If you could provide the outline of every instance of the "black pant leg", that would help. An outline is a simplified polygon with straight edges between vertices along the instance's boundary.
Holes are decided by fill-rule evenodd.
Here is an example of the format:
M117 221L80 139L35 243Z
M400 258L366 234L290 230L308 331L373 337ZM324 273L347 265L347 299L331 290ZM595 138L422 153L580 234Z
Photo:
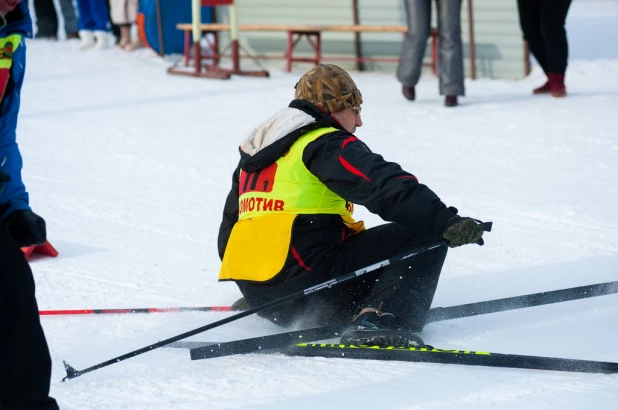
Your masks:
M34 0L34 6L36 17L36 24L38 29L36 37L38 38L43 37L56 37L58 32L58 17L53 0Z
M366 274L351 282L348 286L344 283L339 293L354 301L353 306L347 301L349 307L357 311L365 307L373 307L394 314L402 326L411 330L418 331L422 329L436 290L441 271L447 252L447 247L443 246L417 255L413 257L371 273ZM337 274L343 274L387 259L397 254L404 253L437 239L436 237L417 236L401 225L391 223L375 227L355 236L333 252L334 269Z
M38 308L35 297L35 286L31 270L16 242L11 238L4 227L0 227L0 399L0 409L5 410L57 410L58 406L53 398L49 397L51 370L51 359L39 317Z
M282 326L296 325L303 328L329 324L349 322L363 307L375 307L396 315L403 326L414 331L422 329L428 311L431 305L446 254L446 246L416 256L402 263L385 267L307 296L261 313L262 316ZM408 229L398 224L390 223L369 229L353 236L331 251L321 264L315 268L311 274L315 276L315 284L352 272L389 258L399 253L407 251L437 238L420 237L410 233ZM264 293L270 292L267 288L263 288Z
M549 72L546 44L541 31L541 14L542 0L518 0L518 8L521 28L523 33L523 38L527 41L529 49L545 73Z
M547 72L562 74L566 72L568 56L568 44L565 26L566 19L571 2L571 0L541 0L541 32L544 40L545 48L547 51Z

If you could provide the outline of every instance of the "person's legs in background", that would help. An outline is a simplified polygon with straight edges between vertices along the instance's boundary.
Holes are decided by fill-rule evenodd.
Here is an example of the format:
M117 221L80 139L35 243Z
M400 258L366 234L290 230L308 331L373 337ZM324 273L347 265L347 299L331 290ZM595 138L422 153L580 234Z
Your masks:
M78 33L77 20L76 11L72 0L59 0L61 11L64 21L64 26L67 39L75 39L79 38Z
M94 31L95 23L92 17L90 7L90 0L76 0L78 15L78 21L77 21L79 32L79 36L81 40L78 49L81 50L89 49L95 45Z
M529 49L547 76L548 74L548 59L545 41L541 31L541 16L542 0L518 0L518 7L520 23L524 39L527 43ZM544 94L550 92L550 79L543 85L533 90L533 94Z
M116 39L116 44L120 44L119 43L121 39L121 30L119 26L113 22L111 15L111 0L105 0L107 1L107 5L110 12L109 14L109 18L111 25L111 30Z
M565 26L566 19L571 2L571 0L541 0L540 21L541 19L540 28L544 42L547 58L546 67L550 85L550 92L553 97L562 97L566 96L566 91L564 79L567 66L568 54L568 44Z
M141 42L138 35L132 39L131 33L133 24L135 24L137 20L138 0L111 0L110 3L111 21L120 27L120 39L118 43L118 48L128 51L132 51L141 47Z
M408 31L402 45L400 60L397 70L397 78L402 84L402 90L405 97L411 101L415 99L415 87L420 77L422 68L422 63L425 53L426 45L430 34L431 4L430 0L404 0L404 3L408 25Z
M53 1L54 0L34 0L34 9L36 16L37 33L34 38L41 39L49 39L56 40L58 33L58 18Z
M440 94L445 96L445 105L450 107L458 105L457 96L465 96L463 57L461 33L461 21L460 17L461 9L461 0L437 0L439 41L438 62L439 65L438 70Z
M99 49L105 48L109 46L108 37L109 39L109 27L110 23L109 16L109 9L106 0L90 0L90 4L92 16L95 23L94 34L96 41L95 47Z
M94 47L101 49L108 47L109 17L109 12L106 0L77 0L78 12L78 24L81 41L79 49L83 50Z
M127 12L129 20L132 26L137 23L137 14L138 10L139 0L127 0ZM138 49L142 47L141 38L137 35L131 39L131 41L125 48L126 51L133 51Z
M53 398L49 397L51 370L51 360L47 343L40 322L38 308L35 297L35 286L32 273L23 253L4 227L0 225L0 370L0 410L57 410L58 406Z

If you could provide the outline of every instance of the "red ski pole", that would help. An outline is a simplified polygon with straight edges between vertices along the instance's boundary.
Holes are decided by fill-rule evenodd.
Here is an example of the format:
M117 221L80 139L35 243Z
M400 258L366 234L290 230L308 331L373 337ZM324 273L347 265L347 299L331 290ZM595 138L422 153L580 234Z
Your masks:
M88 309L66 310L43 310L39 311L39 315L78 315L101 314L124 314L147 313L183 312L192 311L239 311L244 309L233 306L211 306L209 307L180 307L158 308L136 308L114 309Z

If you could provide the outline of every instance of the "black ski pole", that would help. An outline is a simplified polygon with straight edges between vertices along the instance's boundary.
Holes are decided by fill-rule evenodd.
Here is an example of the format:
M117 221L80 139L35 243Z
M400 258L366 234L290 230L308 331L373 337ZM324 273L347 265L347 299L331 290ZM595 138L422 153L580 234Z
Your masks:
M125 354L82 370L75 369L64 360L63 364L68 375L61 380L63 381L74 378L98 369L108 366L180 340L203 332L237 320L239 319L275 306L281 305L288 302L336 285L364 274L401 261L430 250L446 245L446 241L442 239L427 244L419 246L414 249L402 254L397 255L374 264L347 274L332 279L322 283L275 300L209 324Z

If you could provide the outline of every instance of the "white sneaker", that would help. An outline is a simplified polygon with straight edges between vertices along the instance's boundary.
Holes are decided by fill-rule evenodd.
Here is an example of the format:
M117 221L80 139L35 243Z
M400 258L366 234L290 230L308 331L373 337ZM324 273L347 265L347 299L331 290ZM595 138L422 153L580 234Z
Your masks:
M95 44L95 39L93 31L87 30L80 30L79 32L80 42L77 48L79 50L85 50L93 47L96 43Z
M95 31L94 34L95 40L96 38L96 43L95 48L98 49L104 49L109 47L109 42L108 40L109 36L107 32L103 31Z

